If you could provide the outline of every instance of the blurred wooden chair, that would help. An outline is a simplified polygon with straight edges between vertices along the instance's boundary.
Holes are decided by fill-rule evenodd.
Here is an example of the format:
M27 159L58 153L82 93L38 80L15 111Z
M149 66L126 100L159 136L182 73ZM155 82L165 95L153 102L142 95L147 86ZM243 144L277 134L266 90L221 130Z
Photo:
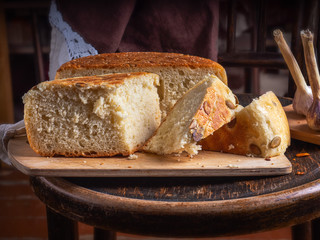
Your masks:
M226 48L224 52L219 52L218 61L225 67L240 67L246 69L245 92L250 93L259 94L260 89L259 82L259 76L258 71L261 69L288 69L277 47L271 51L267 49L267 42L270 45L275 44L272 37L272 33L275 28L279 28L291 35L291 48L304 75L306 75L302 45L300 35L300 31L309 28L314 34L316 42L315 46L319 46L319 22L320 8L318 0L308 0L302 1L298 0L288 1L273 1L259 0L255 1L231 0L221 1L221 6L224 6L227 17ZM252 24L248 30L250 34L250 49L246 51L237 50L236 34L237 26L237 17L239 13L239 9L244 5L249 6L246 13L252 13L247 17ZM271 14L274 9L280 9L278 13L284 14L288 11L281 11L281 5L290 8L289 12L290 16L287 19L291 22L276 22ZM295 90L295 85L290 76L288 88L288 96L292 98Z
M10 68L9 53L7 37L7 33L5 17L3 2L0 0L0 123L14 123L14 116L13 103L12 92L11 77Z
M22 1L0 1L0 71L0 123L14 123L14 107L11 70L18 71L14 66L10 66L10 54L14 53L17 54L33 54L36 82L40 82L45 81L45 74L43 54L43 46L41 46L39 25L38 18L39 18L37 10L40 9L49 9L50 1L35 1L31 3ZM26 46L9 46L7 30L8 30L8 23L6 20L6 13L13 10L24 10L27 14L26 20L30 29L32 41L32 45L28 50Z
M11 70L18 70L13 67L15 66L10 66L10 51L8 37L8 23L6 17L6 10L15 9L27 9L29 12L29 16L32 35L33 49L30 50L34 52L34 63L37 82L41 82L45 80L45 75L43 55L43 49L40 42L40 35L38 23L38 17L36 9L41 8L49 8L49 1L37 2L32 2L32 3L20 1L0 1L0 124L15 123L14 97L12 76L11 74ZM0 167L3 165L0 159Z
M245 69L245 93L260 94L260 86L259 71L263 69L288 69L272 38L272 32L274 28L280 28L291 35L291 48L304 74L306 73L304 66L304 60L300 35L300 30L308 28L314 33L317 44L314 45L319 47L319 33L318 29L319 21L320 9L318 0L308 0L304 1L296 0L289 1L261 0L221 0L220 20L226 16L227 22L226 32L219 35L220 40L225 42L226 48L219 52L218 61L225 67L235 67ZM0 122L14 122L10 71L9 56L4 13L4 8L8 9L17 8L25 8L30 10L30 19L32 27L32 32L34 52L34 62L37 82L45 81L45 75L43 53L39 35L38 20L35 9L41 7L49 7L50 1L28 3L19 1L15 2L5 1L1 1L1 24L5 27L1 27L0 41L1 53L0 51L1 62L0 66L3 71L1 71L0 96L2 104L0 104ZM238 43L236 37L236 32L239 25L237 18L240 11L245 6L250 6L246 10L248 14L247 20L251 23L247 31L250 35L250 49L246 50L238 49ZM270 12L278 8L281 4L290 8L291 14L290 23L284 22L280 23L271 20ZM292 97L295 90L295 85L290 76L287 96ZM3 118L5 113L8 117L8 119ZM270 50L271 45L274 44L274 48Z
M9 53L7 37L7 33L5 17L4 10L3 2L0 0L0 124L7 123L14 123L14 112L12 92L11 76L10 69ZM0 168L2 167L2 163L0 159Z

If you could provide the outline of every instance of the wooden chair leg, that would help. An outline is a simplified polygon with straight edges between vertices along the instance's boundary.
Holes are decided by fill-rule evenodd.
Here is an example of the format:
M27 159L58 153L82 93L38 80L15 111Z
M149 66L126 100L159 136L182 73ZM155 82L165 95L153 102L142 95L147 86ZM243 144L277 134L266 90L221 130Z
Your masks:
M306 223L296 225L291 227L292 235L292 239L295 240L311 240L311 224L310 222L306 222Z
M114 232L98 228L94 228L94 240L116 240L117 236L116 238L116 232Z
M0 108L0 124L7 123L14 123L14 109L11 78L10 66L9 51L7 35L7 27L5 17L4 1L0 1L0 103L1 101Z
M320 239L320 218L318 218L313 220L312 221L311 223L312 227L312 240Z
M78 238L78 223L65 217L47 207L46 209L47 215L48 238L50 240L77 240Z

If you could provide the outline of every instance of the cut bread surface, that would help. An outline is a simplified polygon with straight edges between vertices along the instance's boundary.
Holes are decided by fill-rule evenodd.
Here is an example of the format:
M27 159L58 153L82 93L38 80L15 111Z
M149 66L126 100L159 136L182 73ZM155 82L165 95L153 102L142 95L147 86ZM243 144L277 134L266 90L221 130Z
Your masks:
M60 79L41 83L30 90L23 98L25 106L24 116L28 139L31 147L41 155L46 156L62 155L67 156L86 156L90 157L109 156L120 154L129 155L141 147L154 132L160 123L161 113L159 107L159 98L157 92L157 87L160 78L155 74L149 73L132 73L130 74L115 74L87 77Z
M196 155L201 148L196 142L209 135L223 125L231 120L238 106L237 100L229 88L215 76L212 75L207 77L192 88L180 99L179 99L155 133L147 142L143 149L145 151L162 155L165 154L180 153L185 151L190 155Z
M230 122L200 142L204 150L220 151L230 153L242 155L262 157L271 157L284 154L287 148L290 144L290 131L286 115L278 99L273 92L269 91L258 98L253 100L251 103L240 111L236 113L235 118Z
M225 70L221 65L211 60L199 57L175 53L145 52L125 52L123 53L109 53L75 59L62 65L57 71L56 78L65 78L83 76L97 75L111 73L144 72L150 72L160 75L160 84L158 88L158 92L160 99L160 109L164 118L176 102L179 99L192 87L204 78L205 76L214 74L223 82L227 85L227 78Z

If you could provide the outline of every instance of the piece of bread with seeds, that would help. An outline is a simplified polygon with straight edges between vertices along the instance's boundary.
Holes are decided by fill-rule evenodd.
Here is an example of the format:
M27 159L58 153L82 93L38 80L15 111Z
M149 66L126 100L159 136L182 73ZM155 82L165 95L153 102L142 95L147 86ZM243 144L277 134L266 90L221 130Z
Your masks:
M110 73L139 72L150 72L160 75L160 83L158 90L160 101L160 108L162 112L162 117L165 117L178 99L192 87L204 78L205 76L214 74L223 82L227 85L227 78L225 70L221 65L209 59L193 56L175 53L147 52L124 52L120 53L108 53L74 59L64 64L57 70L56 79L83 76L98 75Z
M224 126L200 142L204 150L220 151L228 153L243 155L269 158L279 155L284 154L287 148L290 144L290 132L287 118L280 102L273 92L269 91L258 98L253 100L251 103L240 111L236 113L235 118Z
M24 95L24 117L28 140L32 149L43 156L63 155L69 157L75 157L79 156L92 157L112 156L118 154L129 155L138 150L159 126L161 118L157 88L159 81L158 75L150 73L124 73L86 77L81 77L55 80L41 83L31 89Z
M143 149L144 151L159 154L159 155L177 153L181 153L185 151L190 155L196 155L201 148L197 143L197 142L211 134L232 119L236 110L239 106L236 96L232 92L226 85L215 76L212 75L207 77L192 88L180 99L177 102L151 138L147 142Z

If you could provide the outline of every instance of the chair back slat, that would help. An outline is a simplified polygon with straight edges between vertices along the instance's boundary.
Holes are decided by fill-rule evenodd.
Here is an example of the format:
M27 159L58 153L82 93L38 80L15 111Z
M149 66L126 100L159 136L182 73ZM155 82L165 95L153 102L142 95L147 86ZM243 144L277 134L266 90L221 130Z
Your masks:
M257 52L263 52L265 51L266 39L266 29L267 31L266 22L266 7L265 0L260 0L256 1L256 11L258 14L257 24L256 28L257 34Z
M250 33L250 49L244 50L239 50L236 37L237 27L237 18L242 2L235 0L224 0L227 12L227 23L226 50L219 53L218 60L224 67L241 67L245 69L246 73L245 92L259 94L259 74L256 73L263 69L287 69L287 66L277 46L273 40L272 31L278 27L286 34L285 37L300 67L303 74L308 82L304 59L303 47L301 42L300 31L309 28L314 34L315 46L318 62L320 62L320 57L317 53L317 49L320 45L319 39L320 39L319 23L320 19L320 5L319 0L304 0L306 1L293 0L290 7L289 18L293 21L279 22L274 23L271 19L273 11L272 7L273 1L260 0L254 1L248 1L250 9L249 9L252 25L247 31ZM293 97L296 87L290 74L289 73L288 89L287 96Z
M236 7L237 1L235 0L231 0L228 9L228 13L227 32L227 52L230 53L235 51L235 38L236 20Z

